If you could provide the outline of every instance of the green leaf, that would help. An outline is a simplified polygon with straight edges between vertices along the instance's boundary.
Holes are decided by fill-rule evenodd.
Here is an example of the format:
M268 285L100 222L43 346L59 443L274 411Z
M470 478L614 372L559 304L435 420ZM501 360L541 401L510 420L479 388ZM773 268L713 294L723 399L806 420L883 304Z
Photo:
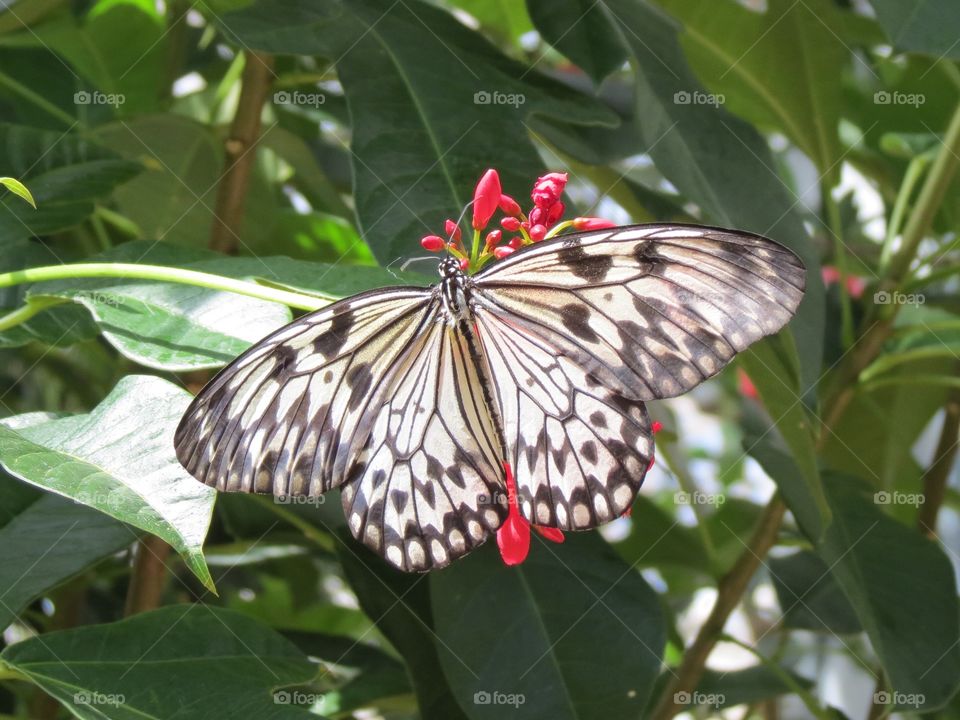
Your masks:
M778 484L789 507L799 515L798 520L805 525L805 530L816 535L818 527L822 528L830 517L830 511L821 482L811 422L798 387L795 351L778 336L757 343L742 354L741 361L759 393L769 417L765 423L775 425L790 451L796 472L782 472L770 475Z
M123 355L147 367L176 371L222 367L257 341L292 320L289 309L281 304L190 285L144 280L107 277L50 281L31 285L25 297L34 299L55 298L76 302L87 308L103 334ZM310 293L320 293L328 300L387 285L411 284L426 285L433 279L411 273L398 273L380 268L313 263L283 258L226 258L210 252L142 241L126 243L96 257L92 261L129 262L170 266L242 279L259 279L270 285Z
M742 705L751 705L780 695L792 693L794 689L784 679L785 674L800 687L809 688L814 684L810 681L781 668L781 675L765 664L740 670L723 672L706 669L697 688L699 695L717 699L717 707L721 708Z
M504 567L493 542L429 579L442 666L460 704L470 718L502 718L512 711L511 696L527 717L566 719L640 717L660 668L665 633L658 597L638 573L620 559L597 533L572 533L560 547L535 540L530 556L520 567Z
M960 25L960 5L950 0L914 0L910 3L899 0L871 0L878 19L897 49L923 53L941 58L960 59L960 46L957 42L956 28Z
M783 622L786 627L839 634L851 634L861 632L862 627L850 603L831 574L830 570L816 554L804 551L784 557L773 557L766 561L783 615Z
M5 628L33 599L66 581L97 562L131 544L138 536L134 530L106 515L52 494L41 492L0 472L0 589L0 629ZM6 419L1 426L10 427L11 419Z
M6 177L0 177L0 184L29 203L36 210L36 203L28 188L22 183L14 178Z
M626 48L618 39L612 26L608 11L602 4L589 0L571 0L559 3L549 0L527 0L528 11L537 29L547 41L587 73L598 86L609 75L622 67L626 63L628 55Z
M415 575L401 572L386 564L381 558L353 539L348 530L342 528L339 533L338 553L346 576L359 601L362 608L403 657L409 669L421 716L427 720L461 720L465 717L446 682L435 642L428 579L427 574Z
M631 0L603 0L619 34L630 49L636 78L635 115L644 146L659 170L682 194L700 207L706 220L722 225L756 232L781 242L799 254L807 268L806 294L791 327L801 359L801 387L805 389L815 384L820 376L824 323L822 283L820 279L819 260L794 209L798 203L776 172L765 139L753 128L724 110L709 104L676 102L681 93L703 92L684 57L673 24L663 14L643 2Z
M79 90L73 98L80 116L90 113L97 114L108 109L122 115L133 115L155 107L159 97L160 85L166 71L167 35L163 17L151 4L139 2L111 2L97 4L81 18L66 13L53 21L41 24L33 34L37 42L52 49L67 60L76 71L92 84L95 90Z
M547 114L574 123L616 124L616 117L591 98L543 76L504 56L497 48L444 11L420 1L359 0L346 4L308 0L261 0L250 7L221 17L220 23L239 45L282 54L317 54L336 59L337 74L344 87L352 121L351 158L359 229L377 258L384 261L418 254L417 237L442 229L444 218L456 217L471 198L471 192L484 169L495 164L506 192L522 198L544 168L524 124L531 114ZM436 58L437 62L423 62L424 57Z
M206 587L213 591L213 581L202 555L202 545L207 532L216 492L191 477L180 465L173 452L173 432L189 402L190 394L165 381L149 376L127 376L90 414L64 418L15 430L0 426L0 464L13 475L161 537L180 553L191 570Z
M0 149L6 160L5 170L17 175L30 186L36 209L9 197L0 198L0 243L65 230L78 224L92 214L97 200L110 194L113 190L138 174L143 169L139 163L124 160L107 148L74 135L0 123Z
M770 0L763 12L748 9L730 0L718 3L714 0L658 0L659 4L684 24L681 40L692 68L712 92L723 97L726 109L764 128L781 131L809 156L822 174L839 178L841 149L838 131L842 98L842 69L851 62L851 51L833 28L842 12L831 0L811 0L796 4L788 0Z
M469 13L476 18L484 29L496 31L500 35L511 40L517 40L525 33L534 29L527 11L522 2L507 0L458 0L446 4L456 7Z
M910 710L933 710L943 705L954 695L960 682L960 604L957 599L953 566L941 548L911 528L885 515L875 501L873 489L858 479L848 476L831 474L826 476L824 484L833 513L833 521L817 546L817 552L843 590L854 609L883 665L893 689L902 695L919 697L918 707L910 706Z
M275 689L311 681L318 669L293 644L257 621L236 613L199 604L165 607L118 622L49 633L11 645L0 654L0 664L21 673L84 720L99 720L106 717L127 720L180 718L187 720L215 717L250 717L274 719L318 718L307 708L283 701L291 696Z

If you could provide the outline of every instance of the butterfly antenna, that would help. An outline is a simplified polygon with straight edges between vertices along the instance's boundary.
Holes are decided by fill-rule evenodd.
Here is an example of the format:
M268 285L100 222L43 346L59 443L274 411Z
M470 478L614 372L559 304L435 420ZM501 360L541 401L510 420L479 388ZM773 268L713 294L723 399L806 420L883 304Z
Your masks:
M467 212L474 202L473 199L465 205L458 218L455 227L459 228ZM448 247L453 238L452 233L447 239ZM448 257L451 254L447 248L446 251Z

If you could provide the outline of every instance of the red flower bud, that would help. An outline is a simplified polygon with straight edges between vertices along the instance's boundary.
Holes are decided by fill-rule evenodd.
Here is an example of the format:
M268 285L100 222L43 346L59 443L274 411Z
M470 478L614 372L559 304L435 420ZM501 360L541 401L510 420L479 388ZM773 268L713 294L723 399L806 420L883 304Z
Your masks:
M445 232L448 237L452 237L455 241L460 242L462 234L461 230L457 223L450 219L445 220Z
M502 231L498 229L489 232L486 237L486 248L491 249L499 244L502 238Z
M530 212L528 216L529 226L540 224L547 225L547 208L535 207Z
M543 537L555 543L563 543L565 539L563 532L557 528L536 525L532 525L533 529L537 531Z
M559 200L562 194L568 178L567 173L549 173L538 178L531 193L531 197L535 205L539 207L548 207Z
M609 228L617 226L614 222L602 218L590 217L578 217L573 220L573 227L578 230L595 230Z
M508 247L515 249L513 250L519 249L522 245L523 240L522 236L514 236L507 243Z
M518 203L511 197L505 194L501 194L499 203L499 207L502 212L507 215L513 217L519 216L521 212L521 209Z
M488 169L481 178L475 189L473 208L473 220L472 225L475 230L482 230L488 223L499 204L501 195L501 186L497 171L493 169Z
M511 232L515 232L519 230L520 226L520 222L517 218L513 217L508 217L501 219L501 226L506 230Z
M547 215L547 219L546 226L552 226L559 220L563 213L564 209L564 204L559 201L550 206Z
M469 267L470 261L468 258L462 258L460 261L460 266L461 270L465 272L467 271Z
M426 235L420 241L423 248L431 252L437 252L443 250L446 244L444 239L436 235Z
M515 251L513 247L507 246L498 246L493 250L494 256L498 259L502 259L513 253Z
M652 434L655 434L661 431L663 427L662 423L658 421L653 421L651 428Z
M535 242L539 241L543 239L546 233L546 227L541 224L537 224L530 228L529 232L531 239Z

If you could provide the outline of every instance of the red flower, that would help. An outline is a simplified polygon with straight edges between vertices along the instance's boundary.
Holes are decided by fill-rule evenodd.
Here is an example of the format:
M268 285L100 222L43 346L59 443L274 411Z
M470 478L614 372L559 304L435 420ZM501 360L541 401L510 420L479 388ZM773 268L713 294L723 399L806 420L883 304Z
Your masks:
M578 230L595 230L608 228L617 226L614 222L602 218L590 217L579 217L572 221L573 227Z
M505 194L501 194L499 204L499 208L504 214L515 218L521 214L521 209L518 203L511 197Z
M501 226L506 230L511 232L515 232L519 230L521 223L517 218L513 217L506 217L501 220Z
M508 498L508 518L497 531L497 542L504 563L509 566L520 564L525 560L529 552L531 527L545 538L556 543L563 543L565 538L562 531L557 528L533 525L519 513L516 484L510 464L505 462L503 465Z
M515 248L508 246L499 246L494 249L494 256L498 259L502 259L507 256L511 254L515 251Z
M461 240L461 230L457 223L450 219L445 220L445 232L447 236L458 242Z
M754 384L747 374L742 368L738 368L737 372L738 390L742 396L753 399L758 399L758 392Z
M866 280L860 276L848 274L846 280L846 288L849 295L854 299L858 299L862 296L867 284ZM832 284L839 282L841 274L838 268L834 266L825 265L821 269L822 278L824 285L828 287Z
M529 232L531 239L536 242L542 240L546 234L547 228L541 224L537 224L530 227Z
M516 484L509 464L504 462L508 500L508 518L497 531L497 541L503 561L507 565L516 565L522 563L529 551L530 539L530 523L519 513Z
M493 169L488 169L481 178L475 189L473 207L473 220L472 225L475 230L481 230L487 225L499 205L502 193L499 177L497 171Z
M535 205L538 207L548 208L560 199L569 176L565 173L549 173L538 178L531 193L531 197Z
M489 232L486 237L486 247L489 249L496 247L500 242L502 238L502 231L498 229Z
M445 246L445 240L437 235L426 235L420 241L423 248L431 252L437 252L442 250Z

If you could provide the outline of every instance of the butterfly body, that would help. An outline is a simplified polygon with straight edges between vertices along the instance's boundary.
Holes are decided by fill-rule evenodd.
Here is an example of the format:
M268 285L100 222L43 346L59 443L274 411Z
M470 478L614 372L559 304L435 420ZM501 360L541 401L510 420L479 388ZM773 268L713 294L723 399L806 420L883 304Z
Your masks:
M790 319L804 292L804 267L792 252L758 235L701 226L639 225L562 236L516 252L475 275L465 275L455 257L440 261L440 283L430 288L389 288L360 294L301 318L258 343L227 367L201 391L184 417L174 439L179 460L199 480L224 490L315 496L339 486L347 522L354 535L400 569L420 571L443 566L487 540L507 518L504 465L513 468L520 511L531 523L566 530L586 530L620 516L633 503L654 451L645 401L681 394L716 373L750 343L781 328Z

